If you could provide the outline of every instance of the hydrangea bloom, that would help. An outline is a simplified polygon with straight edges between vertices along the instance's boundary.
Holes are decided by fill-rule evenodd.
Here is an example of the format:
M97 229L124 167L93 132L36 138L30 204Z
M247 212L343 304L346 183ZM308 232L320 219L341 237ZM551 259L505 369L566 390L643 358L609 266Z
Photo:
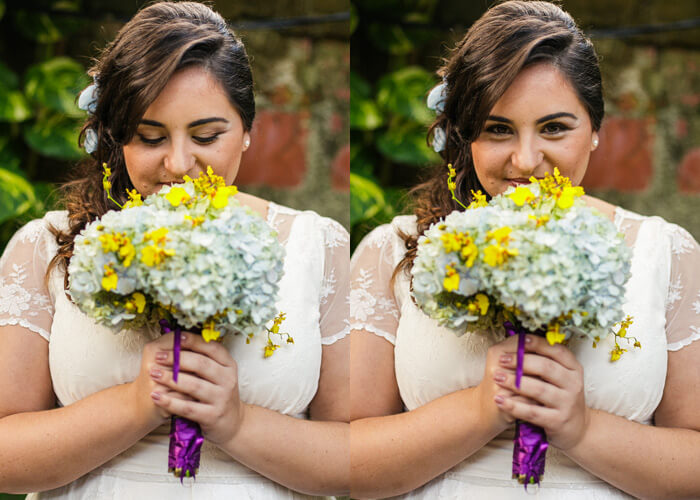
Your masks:
M282 273L284 252L275 232L260 216L234 199L236 188L223 185L224 181L210 170L195 180L186 178L184 183L166 187L142 202L138 194L130 193L131 199L121 211L111 211L89 225L75 238L74 253L68 269L70 295L81 310L99 322L115 330L156 325L161 318L173 320L183 328L200 327L206 340L216 339L223 333L232 332L250 335L265 331L265 325L276 317L275 302ZM108 169L104 186L109 190Z
M503 332L503 324L507 321L532 331L545 330L550 343L562 342L573 335L584 335L596 340L612 331L612 327L623 318L622 308L630 266L631 252L612 222L580 199L583 189L574 186L555 169L555 174L539 181L531 177L531 184L510 189L486 203L484 195L474 193L476 201L465 211L455 211L440 222L434 224L419 238L417 254L413 264L413 296L423 311L460 335L468 331L489 331L495 334ZM620 330L615 335L624 336L624 331Z

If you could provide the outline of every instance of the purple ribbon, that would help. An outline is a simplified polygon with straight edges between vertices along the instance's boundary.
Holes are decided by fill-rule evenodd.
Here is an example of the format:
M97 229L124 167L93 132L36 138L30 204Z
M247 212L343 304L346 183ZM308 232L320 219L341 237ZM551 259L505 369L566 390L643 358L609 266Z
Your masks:
M183 481L186 476L194 478L198 471L200 461L201 447L204 440L199 424L184 417L172 416L171 423L168 464L168 470ZM175 322L173 326L165 318L159 321L163 335L174 331L173 362L173 380L177 382L180 366L181 340L181 327ZM195 327L192 331L198 331Z
M517 419L515 429L512 476L524 484L526 489L528 484L539 484L544 472L546 452L548 445L546 434L543 428ZM529 333L542 335L543 331L530 332L522 328L516 328L512 322L505 322L504 326L508 335L518 335L518 341L516 375L515 385L519 389L523 372L523 360L525 348L525 336Z

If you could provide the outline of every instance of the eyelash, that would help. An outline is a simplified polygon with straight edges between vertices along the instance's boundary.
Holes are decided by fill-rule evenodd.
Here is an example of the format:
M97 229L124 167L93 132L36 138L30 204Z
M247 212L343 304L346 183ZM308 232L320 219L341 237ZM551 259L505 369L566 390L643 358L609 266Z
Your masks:
M220 134L218 133L208 137L194 136L192 137L195 141L203 145L210 144L214 142L218 138ZM162 137L154 139L149 139L139 134L138 135L139 139L144 143L148 145L155 146L159 144L166 138Z
M564 124L559 122L551 122L546 124L542 127L541 131L549 135L553 135L570 130L571 128ZM511 129L505 125L499 124L486 127L485 131L495 135L500 136L505 135L511 132ZM551 130L554 128L556 130Z

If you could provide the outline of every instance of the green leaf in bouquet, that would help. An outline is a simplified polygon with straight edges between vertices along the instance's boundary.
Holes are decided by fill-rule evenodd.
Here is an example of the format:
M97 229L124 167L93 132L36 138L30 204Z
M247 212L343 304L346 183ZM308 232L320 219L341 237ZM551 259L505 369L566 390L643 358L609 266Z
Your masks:
M381 23L372 23L368 29L368 34L369 38L374 45L382 51L392 55L403 55L411 53L415 49L415 45L400 25L388 25Z
M78 136L81 123L78 120L72 119L59 114L53 114L41 120L37 120L32 126L25 129L24 134L25 141L36 151L45 156L68 160L76 160L82 158L85 153L78 145Z
M54 43L62 39L63 35L52 19L48 14L30 12L21 10L15 13L15 23L22 35L30 40L45 44L49 44Z
M75 60L65 57L58 57L33 66L29 68L26 75L25 92L29 99L49 109L63 113L73 117L84 117L85 113L77 107L76 98L79 92L90 82L83 67Z
M0 223L18 217L31 208L36 202L36 198L34 190L30 183L22 177L8 170L0 168Z
M351 194L350 213L351 225L357 224L374 216L382 210L383 210L386 204L383 191L380 186L367 178L351 172L350 177L350 186Z
M434 113L426 107L426 98L429 92L436 83L433 75L422 67L414 66L409 66L382 77L378 84L377 99L380 108L423 124L428 124L435 118Z
M395 162L419 166L435 163L439 161L439 156L426 144L426 127L419 124L404 121L395 123L378 137L376 144L381 153Z

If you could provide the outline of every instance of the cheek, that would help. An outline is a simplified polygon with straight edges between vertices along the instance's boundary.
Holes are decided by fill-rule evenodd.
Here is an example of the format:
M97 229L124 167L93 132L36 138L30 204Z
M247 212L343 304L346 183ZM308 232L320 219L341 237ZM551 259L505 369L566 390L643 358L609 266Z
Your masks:
M582 139L571 143L567 147L562 149L555 162L555 166L557 166L563 175L570 178L573 185L579 185L585 175L590 157L590 141Z
M507 164L508 154L504 147L500 149L498 145L488 144L486 142L478 140L471 144L472 157L475 171L480 182L489 195L494 196L500 193L503 175L503 167Z
M137 190L143 195L151 194L150 192L153 182L158 182L157 175L158 156L155 152L146 150L137 146L133 146L125 145L123 149L124 160L126 165L127 172L132 183Z

